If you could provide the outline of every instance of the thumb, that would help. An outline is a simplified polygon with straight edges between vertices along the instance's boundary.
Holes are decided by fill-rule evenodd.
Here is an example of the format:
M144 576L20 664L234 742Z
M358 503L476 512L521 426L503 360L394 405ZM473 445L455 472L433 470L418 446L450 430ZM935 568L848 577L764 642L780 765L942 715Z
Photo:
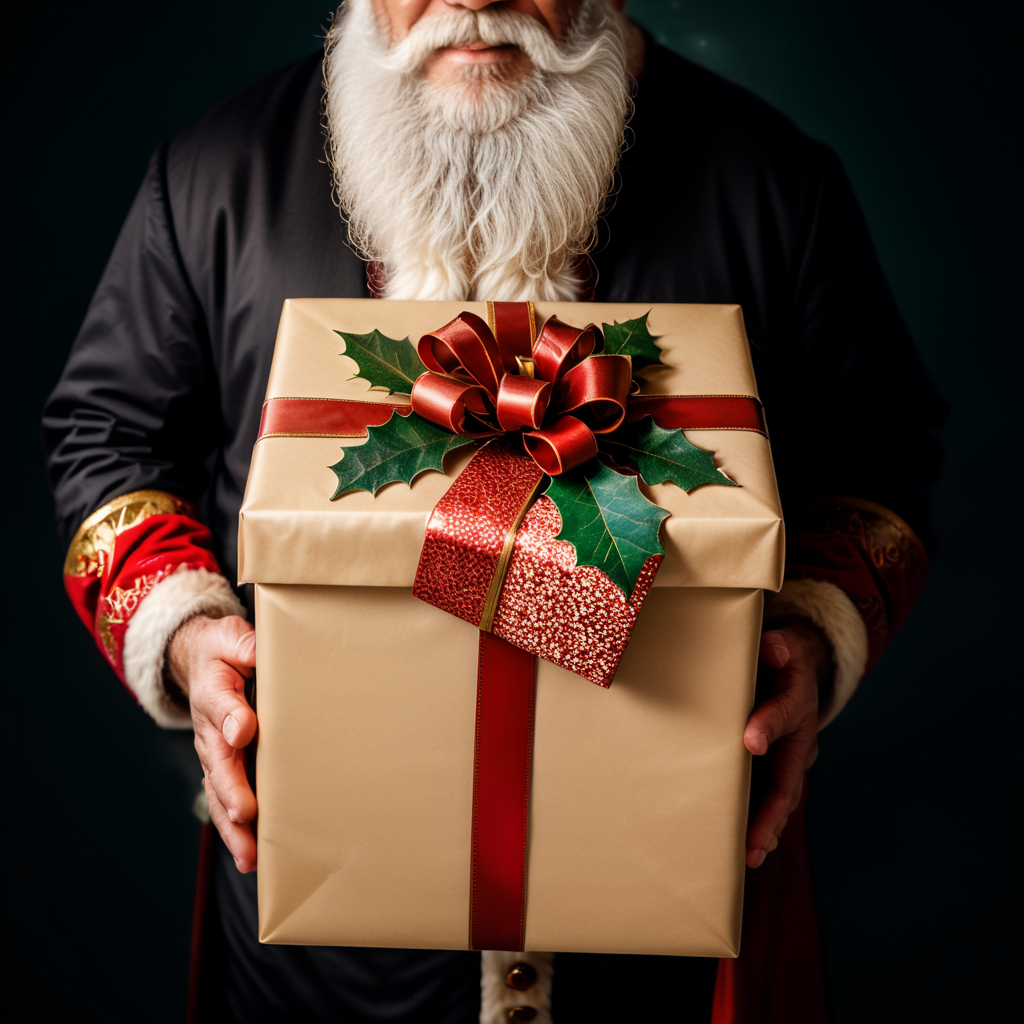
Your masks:
M251 675L255 665L256 648L255 641L255 631L253 625L239 616L228 616L216 621L215 627L211 630L210 645L206 653L209 657L216 658L231 666L245 676Z
M784 668L789 662L791 654L785 633L780 630L772 630L762 634L759 651L760 660L769 667L778 670Z

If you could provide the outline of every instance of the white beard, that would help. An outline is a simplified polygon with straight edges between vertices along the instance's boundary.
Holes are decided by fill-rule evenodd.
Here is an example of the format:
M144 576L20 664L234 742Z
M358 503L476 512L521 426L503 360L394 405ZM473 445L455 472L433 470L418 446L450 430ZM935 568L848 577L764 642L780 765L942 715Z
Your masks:
M623 28L607 0L585 0L564 42L558 43L536 19L504 9L458 10L421 19L406 38L392 48L385 44L369 0L350 0L330 31L325 63L329 149L339 206L348 222L350 243L365 258L383 264L388 299L575 300L581 288L572 264L592 246L618 158L630 104ZM466 65L462 80L446 87L425 82L421 70L437 48L464 45L479 39L490 45L516 44L530 58L531 70L513 82L500 65Z

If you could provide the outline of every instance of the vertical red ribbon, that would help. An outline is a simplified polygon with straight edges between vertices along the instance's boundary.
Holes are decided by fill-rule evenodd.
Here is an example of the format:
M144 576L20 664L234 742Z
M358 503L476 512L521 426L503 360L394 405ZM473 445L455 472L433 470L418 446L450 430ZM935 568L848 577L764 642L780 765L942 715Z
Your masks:
M517 951L524 949L528 820L534 719L535 657L488 632L479 633L478 679L475 745L471 879L470 948Z
M535 309L532 302L487 302L487 316L488 324L508 363L505 368L510 373L517 374L516 356L530 358L537 335Z

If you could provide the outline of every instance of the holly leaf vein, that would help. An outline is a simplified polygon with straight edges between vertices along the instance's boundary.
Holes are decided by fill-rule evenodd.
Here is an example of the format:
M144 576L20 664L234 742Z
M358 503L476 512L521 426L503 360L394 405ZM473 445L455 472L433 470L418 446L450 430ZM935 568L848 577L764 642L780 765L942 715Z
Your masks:
M414 413L405 416L394 413L383 425L367 427L368 439L363 445L343 448L341 460L330 467L339 479L332 500L350 490L366 490L375 495L385 484L400 481L411 484L420 473L432 470L443 472L443 461L448 452L471 443L473 439L453 434L438 427Z
M649 312L639 317L620 323L602 324L604 340L603 352L607 354L629 355L636 367L660 362L661 352L649 330L647 324Z
M398 393L409 394L415 379L424 372L425 368L407 337L401 340L391 339L375 329L367 334L357 334L335 331L345 342L343 353L357 362L357 373L348 379L366 379L374 388L386 388L389 394Z
M740 486L723 474L714 464L713 452L698 447L689 442L680 429L666 429L659 427L650 415L634 423L624 425L612 434L601 436L600 447L619 464L635 466L645 483L649 485L673 482L688 492L707 484Z
M545 493L557 506L563 522L558 538L572 542L577 551L577 565L592 565L602 570L629 598L644 564L651 555L665 553L657 537L661 522L669 515L668 511L653 504L640 492L637 477L619 474L598 461L571 473L553 477Z

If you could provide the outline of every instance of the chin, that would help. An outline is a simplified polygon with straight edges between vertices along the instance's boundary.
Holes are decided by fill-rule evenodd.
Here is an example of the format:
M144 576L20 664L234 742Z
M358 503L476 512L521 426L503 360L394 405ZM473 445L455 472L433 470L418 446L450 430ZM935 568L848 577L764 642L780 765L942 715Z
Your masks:
M515 61L460 63L446 61L443 71L436 65L426 76L429 94L442 116L454 127L476 133L495 131L523 114L532 101L538 75L527 58Z

